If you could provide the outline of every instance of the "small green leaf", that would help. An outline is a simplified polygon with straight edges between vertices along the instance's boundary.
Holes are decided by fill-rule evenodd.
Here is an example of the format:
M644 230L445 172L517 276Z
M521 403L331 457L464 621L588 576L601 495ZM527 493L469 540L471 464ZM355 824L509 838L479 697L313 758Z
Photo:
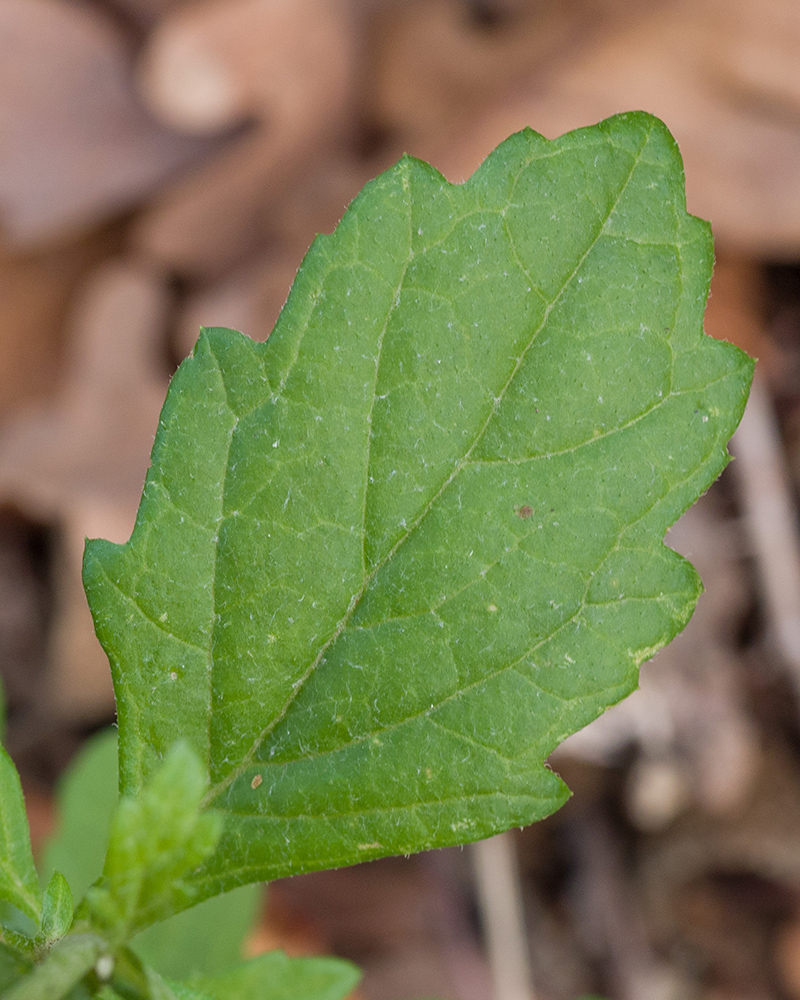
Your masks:
M290 958L279 950L258 956L225 973L195 978L191 982L217 1000L341 1000L354 989L360 978L360 969L348 962L340 959L324 957L304 958Z
M22 954L15 948L0 940L0 992L5 990L29 972L33 963L28 957Z
M86 894L87 910L94 924L104 932L115 945L126 941L139 930L192 904L196 894L189 881L198 865L212 852L222 828L222 817L217 814L200 812L200 805L207 782L197 756L184 744L178 744L171 750L138 799L122 798L114 815L102 880Z
M57 832L45 848L43 866L45 874L57 869L63 870L78 899L102 873L112 818L118 799L117 746L116 730L110 729L96 735L81 749L60 782L57 798ZM193 974L212 973L229 967L241 959L243 941L254 923L263 901L264 888L254 883L207 900L143 931L132 942L132 949L148 964L168 978L183 979Z
M136 795L166 748L182 737L198 752L210 783L206 801L226 814L225 833L196 882L203 896L245 882L478 839L549 815L565 801L569 791L544 763L556 744L636 688L639 666L686 625L702 587L691 565L662 544L667 527L714 481L729 460L726 445L744 409L753 363L735 347L703 336L702 319L714 259L709 226L686 212L682 163L675 143L660 121L636 112L549 141L528 129L506 140L463 185L451 185L430 166L408 157L364 188L331 236L318 237L307 255L275 330L263 345L226 330L207 330L170 383L135 530L127 545L88 542L83 574L97 632L111 660L120 720L121 788Z
M51 877L44 894L42 906L41 931L43 937L46 942L50 943L65 935L70 928L74 912L73 897L70 887L66 879L59 871L54 871Z
M257 884L244 886L207 900L146 929L132 940L130 945L143 961L170 979L184 979L196 974L213 973L223 970L241 960L244 939L255 924L264 896L263 887Z
M92 970L106 950L106 942L92 934L76 934L65 938L55 945L42 962L33 967L27 975L12 986L3 995L3 1000L62 1000L86 974Z
M32 854L29 829L19 776L11 759L4 749L0 747L0 898L8 901L38 923L41 907L41 893Z
M35 958L38 950L38 942L35 936L31 936L27 933L5 923L0 924L0 943L22 955L28 958ZM28 922L27 918L22 918Z
M56 800L56 831L45 846L41 868L44 877L49 877L56 869L63 873L78 901L101 874L108 844L111 821L118 799L117 739L115 730L111 729L95 735L80 750L59 782Z
M217 998L183 983L166 980L153 970L148 968L147 973L149 992L149 1000L217 1000Z

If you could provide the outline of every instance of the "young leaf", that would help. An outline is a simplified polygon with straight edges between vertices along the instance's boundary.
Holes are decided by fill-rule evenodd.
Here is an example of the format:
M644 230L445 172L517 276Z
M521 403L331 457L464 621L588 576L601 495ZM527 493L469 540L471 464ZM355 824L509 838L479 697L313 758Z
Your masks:
M13 926L14 920L6 921L0 924L0 943L23 958L28 959L35 959L39 946L34 933L33 937L25 931L19 930ZM19 911L13 910L14 916L19 915L24 921L29 922Z
M23 978L32 968L32 961L24 955L20 954L16 949L0 941L0 991L4 991L14 983Z
M41 906L41 893L32 854L29 829L19 776L11 759L4 749L0 746L0 898L8 901L38 923Z
M276 951L261 955L240 964L230 971L212 976L196 977L191 983L217 1000L342 1000L354 989L360 978L360 970L345 960L324 957L304 958L290 958L282 952Z
M68 882L59 871L54 871L45 892L42 905L41 928L41 934L45 941L50 943L65 935L71 926L74 910L72 893Z
M106 950L106 942L92 934L79 934L66 937L55 945L42 962L33 967L30 972L3 994L3 1000L63 1000L85 975L92 970Z
M101 875L109 839L112 818L118 799L117 737L115 731L110 729L95 735L83 746L59 781L56 799L56 828L54 836L45 845L41 866L44 877L48 877L57 869L64 874L76 899L80 900L88 889Z
M193 988L184 983L174 982L166 980L153 970L147 969L147 976L149 991L149 1000L217 1000L217 998Z
M117 737L115 729L96 734L81 750L60 782L57 799L57 834L47 845L42 866L46 875L56 869L62 870L78 899L102 873L112 818L118 799ZM146 929L131 941L131 947L140 958L164 976L181 980L193 974L213 973L230 967L241 959L243 941L253 925L264 895L263 887L254 884L241 887L223 895L217 896Z
M178 744L168 755L137 799L121 799L113 819L102 881L87 892L86 907L94 925L105 933L113 944L125 942L138 930L191 904L196 894L187 879L213 849L221 831L220 815L198 812L207 780L196 757L185 744Z
M704 337L701 323L713 263L709 226L686 213L681 156L664 125L637 112L549 141L529 130L510 137L463 186L451 185L428 165L407 157L361 191L333 235L315 240L270 340L258 345L231 331L207 330L174 378L164 407L136 527L128 544L87 543L84 578L98 634L110 657L118 701L122 789L135 795L164 749L180 736L197 749L211 784L205 800L227 815L224 837L197 884L204 895L235 884L480 838L543 817L561 805L569 792L543 762L556 744L636 687L639 666L685 626L702 586L690 565L662 544L665 531L729 461L725 445L743 411L753 364L733 346Z
M242 959L244 940L254 926L259 913L264 893L263 886L254 884L243 886L207 900L162 922L147 928L130 942L130 947L140 958L163 976L173 979L181 979L198 974L212 974L230 967Z

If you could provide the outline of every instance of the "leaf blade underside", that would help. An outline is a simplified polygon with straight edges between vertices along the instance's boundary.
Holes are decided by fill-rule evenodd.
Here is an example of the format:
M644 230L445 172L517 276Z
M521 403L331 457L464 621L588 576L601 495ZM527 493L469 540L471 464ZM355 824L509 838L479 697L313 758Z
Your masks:
M639 665L686 625L701 587L692 567L661 544L665 531L726 466L727 442L743 411L752 364L739 350L702 335L702 319L713 257L708 225L686 214L681 161L662 123L636 112L549 141L528 130L505 141L464 185L452 186L426 164L407 158L363 189L333 235L315 240L270 340L262 346L227 330L207 330L174 378L162 415L136 529L127 546L88 542L84 575L95 624L112 664L119 711L122 791L133 795L173 741L187 738L209 769L208 802L228 816L222 842L199 878L208 894L245 882L478 838L546 816L566 799L567 789L542 763L558 742L635 688Z

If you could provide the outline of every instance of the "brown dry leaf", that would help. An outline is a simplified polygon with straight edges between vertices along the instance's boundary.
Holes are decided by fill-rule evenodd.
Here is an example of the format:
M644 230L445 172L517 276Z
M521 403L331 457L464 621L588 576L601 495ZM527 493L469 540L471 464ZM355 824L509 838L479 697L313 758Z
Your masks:
M0 368L0 419L15 408L52 389L58 374L62 354L63 328L71 296L89 269L116 246L118 239L113 231L91 234L81 240L23 256L13 254L0 242L0 354L3 362Z
M268 123L271 131L312 134L324 119L340 114L349 97L353 66L352 39L344 5L328 0L207 0L188 4L162 20L149 38L140 66L140 87L150 107L168 124L188 133L207 134L244 121L248 114Z
M167 380L160 358L169 299L164 282L158 275L129 263L115 263L97 269L83 292L73 321L78 334L67 378L57 397L7 423L0 435L0 503L20 510L32 523L58 526L60 537L55 566L57 597L49 638L51 669L48 696L54 710L64 717L92 718L111 709L113 700L106 658L95 638L82 587L80 569L85 537L99 535L123 542L131 531Z
M710 68L710 53L720 53L720 24L727 19L728 5L709 0L699 4L676 0L653 9L637 10L634 21L611 32L594 34L570 57L536 70L475 121L462 118L460 128L447 132L461 136L442 146L434 133L422 134L413 151L431 160L454 182L470 175L498 140L527 125L551 137L628 109L643 108L665 120L679 144L685 161L689 211L711 220L719 246L738 253L791 258L800 248L800 131L795 114L787 113L792 99L788 85L786 102L768 112L763 103L726 82ZM800 52L800 32L775 18L765 50L788 45ZM767 0L772 7L785 0Z
M152 119L137 100L133 90L125 42L114 26L102 16L98 8L61 0L0 0L0 221L8 240L18 246L37 245L130 208L176 171L210 151L209 142L177 135Z

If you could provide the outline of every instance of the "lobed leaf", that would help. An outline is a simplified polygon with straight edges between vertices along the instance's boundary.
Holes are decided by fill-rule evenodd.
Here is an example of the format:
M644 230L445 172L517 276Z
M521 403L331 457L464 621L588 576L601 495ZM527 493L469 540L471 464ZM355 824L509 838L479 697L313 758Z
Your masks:
M221 329L206 331L173 380L161 418L136 527L128 544L87 543L84 577L97 631L111 661L119 709L122 790L135 795L170 744L184 738L199 754L210 785L204 801L227 815L223 839L195 882L202 895L245 882L481 838L541 818L562 805L569 791L544 763L554 746L637 686L638 668L686 624L702 587L691 565L663 545L664 532L726 466L728 440L743 412L753 364L735 347L703 336L702 320L713 260L709 226L686 213L681 156L662 122L636 112L549 141L527 129L505 141L464 185L451 185L430 166L408 157L364 188L332 236L318 237L307 255L275 330L265 345Z

